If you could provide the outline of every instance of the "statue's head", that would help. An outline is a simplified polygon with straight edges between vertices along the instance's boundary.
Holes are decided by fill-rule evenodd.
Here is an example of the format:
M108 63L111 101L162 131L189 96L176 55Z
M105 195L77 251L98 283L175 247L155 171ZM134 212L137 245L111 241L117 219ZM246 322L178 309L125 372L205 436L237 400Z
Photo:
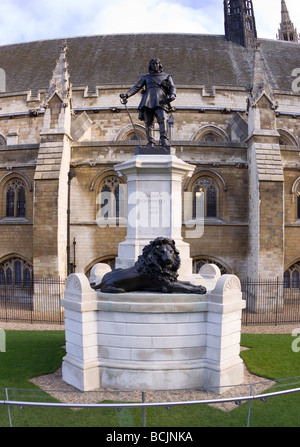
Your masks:
M154 58L150 60L148 69L149 71L149 73L161 73L163 69L162 64L160 60L156 58Z

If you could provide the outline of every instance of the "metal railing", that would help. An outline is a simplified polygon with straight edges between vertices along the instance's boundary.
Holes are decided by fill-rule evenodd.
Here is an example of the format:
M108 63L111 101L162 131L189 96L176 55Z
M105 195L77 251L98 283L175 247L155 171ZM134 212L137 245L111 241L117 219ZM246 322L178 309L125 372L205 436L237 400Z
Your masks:
M64 324L64 314L61 306L65 285L65 280L60 278L35 278L33 283L29 285L10 284L0 285L0 321L20 321L30 323L47 323ZM285 282L278 279L272 280L261 280L255 281L249 278L242 281L242 288L243 298L246 302L246 307L243 311L242 320L243 325L264 324L276 325L294 323L300 323L300 288L294 287L286 287Z
M62 408L77 410L80 409L102 409L106 410L113 409L118 412L127 409L141 409L141 424L133 426L147 427L147 418L146 413L147 409L164 407L167 411L173 407L188 406L196 406L224 404L234 403L235 407L248 402L248 407L247 416L245 422L245 426L250 427L251 423L252 409L252 402L259 401L266 403L270 398L277 398L294 394L300 393L300 387L292 388L279 391L272 391L255 394L253 389L255 385L260 385L262 382L245 385L250 387L249 394L234 396L231 397L193 400L145 402L145 392L141 391L141 402L113 402L103 403L53 402L45 402L22 400L15 400L9 399L9 392L22 392L27 391L33 393L39 390L18 390L9 388L1 389L5 394L5 399L0 400L0 407L5 405L8 409L9 426L13 427L13 418L11 412L11 407L18 407L21 411L26 407L63 409ZM268 383L280 385L281 382L295 380L298 386L300 377L276 380ZM272 420L272 426L276 426L276 420ZM300 417L299 415L298 426L300 426ZM262 383L266 385L267 381Z
M243 311L242 323L245 325L258 324L266 324L275 325L295 323L300 323L300 288L288 286L284 281L278 278L273 280L253 280L248 278L242 282L242 288L243 298L246 302L246 307Z
M63 310L61 307L60 301L63 296L65 284L65 280L58 278L35 278L34 281L27 285L15 283L9 284L4 284L0 285L0 321L19 321L31 323L49 323L64 324L64 319Z

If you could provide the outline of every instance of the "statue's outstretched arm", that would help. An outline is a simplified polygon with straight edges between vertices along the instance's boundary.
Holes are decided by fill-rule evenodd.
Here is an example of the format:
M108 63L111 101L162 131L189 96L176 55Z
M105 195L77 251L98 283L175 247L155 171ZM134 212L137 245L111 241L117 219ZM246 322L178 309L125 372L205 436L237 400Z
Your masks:
M145 80L143 76L142 76L136 84L125 93L121 93L120 96L123 99L127 99L132 96L134 95L143 88L145 84Z

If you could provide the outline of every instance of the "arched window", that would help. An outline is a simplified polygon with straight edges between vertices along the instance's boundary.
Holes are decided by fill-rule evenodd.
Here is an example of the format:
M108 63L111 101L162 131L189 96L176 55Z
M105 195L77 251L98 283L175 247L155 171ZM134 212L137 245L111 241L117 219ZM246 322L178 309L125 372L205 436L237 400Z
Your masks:
M291 266L284 274L284 288L287 289L300 289L300 261Z
M6 186L6 217L15 218L26 218L26 191L25 186L23 181L19 179L12 179Z
M228 142L229 140L227 133L217 126L205 125L192 135L191 141L206 142Z
M197 204L197 200L204 194L204 217L209 218L216 218L218 214L218 206L217 202L218 198L218 188L214 180L210 178L205 177L201 177L201 178L197 180L193 187L193 218L196 218Z
M142 141L146 141L147 139L145 128L141 125L136 123L134 128L133 129L132 125L129 125L124 128L120 130L116 136L116 141L138 141L138 140Z
M20 258L12 258L3 262L0 266L0 285L13 285L23 287L29 287L32 285L33 275L33 268L31 264L24 260Z
M297 139L289 132L287 130L283 129L278 129L278 133L280 134L279 143L282 146L299 146Z
M126 207L126 202L125 198L126 194L126 185L121 183L119 177L112 175L104 179L99 186L99 193L97 199L98 206L97 215L97 220L99 225L99 221L107 220L111 218L118 218L125 217Z
M295 217L295 220L300 220L300 177L296 178L292 186L291 191L292 196L293 194L292 201L294 208L293 213Z

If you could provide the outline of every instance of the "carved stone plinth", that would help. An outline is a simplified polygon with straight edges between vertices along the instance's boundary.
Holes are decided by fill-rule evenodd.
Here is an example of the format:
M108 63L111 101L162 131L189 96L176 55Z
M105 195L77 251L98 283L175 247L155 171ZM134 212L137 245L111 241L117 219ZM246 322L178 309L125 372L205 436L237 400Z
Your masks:
M151 154L137 155L121 164L114 167L118 174L127 178L128 193L127 218L127 235L125 241L119 244L118 256L116 260L116 268L127 268L133 266L147 244L158 237L164 237L174 240L180 253L181 265L179 273L181 277L189 277L192 273L192 262L189 244L184 242L181 234L182 230L182 182L193 173L195 166L186 163L173 155Z
M73 274L68 277L65 294L62 304L65 309L66 349L67 353L63 360L63 380L82 391L94 390L100 387L131 390L194 389L208 389L220 394L228 388L222 388L243 383L243 364L239 355L240 351L241 316L245 303L242 299L241 288L238 278L231 275L215 276L216 280L212 291L205 295L181 294L134 293L116 294L98 293L91 289L87 278L82 274ZM213 281L211 273L207 281Z

